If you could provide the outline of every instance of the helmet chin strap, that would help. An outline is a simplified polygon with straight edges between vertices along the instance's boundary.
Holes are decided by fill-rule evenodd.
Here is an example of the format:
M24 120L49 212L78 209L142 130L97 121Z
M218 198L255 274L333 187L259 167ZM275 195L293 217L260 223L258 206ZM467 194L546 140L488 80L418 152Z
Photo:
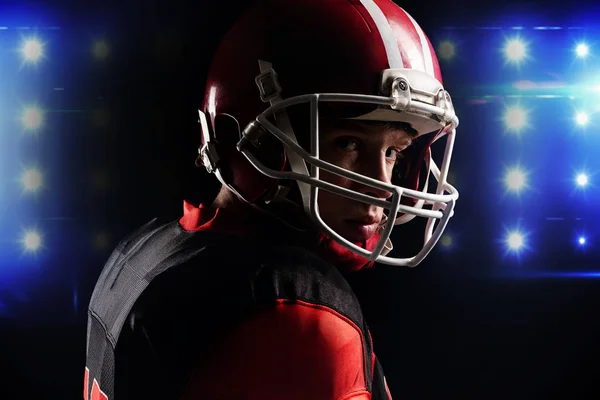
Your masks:
M293 140L298 143L286 111L283 109L275 113L276 124L278 128ZM288 160L292 171L306 176L310 176L305 161L295 152L291 151L286 154ZM310 215L309 205L310 203L310 192L311 188L309 184L303 182L297 181L301 196L304 209L306 215ZM271 75L272 79L276 79L275 73L270 62L259 60L259 65L261 76L266 76ZM267 98L262 100L266 100L273 106L282 100L279 89ZM274 85L278 88L278 82Z
M305 221L306 215L310 215L308 207L310 198L310 185L297 181L305 214L297 204L286 197L289 191L280 186L276 187L271 194L267 194L267 199L261 201L260 204L250 203L251 206L261 212L265 213L291 228L297 231L306 232L308 228ZM281 101L280 88L276 78L275 73L270 62L259 60L260 75L257 78L257 84L260 77L270 79L266 84L272 84L273 92L267 95L264 94L260 85L262 101L268 102L271 106ZM276 124L279 128L292 139L297 142L296 137L294 133L288 116L285 110L281 110L275 114ZM299 155L294 152L288 152L286 156L289 163L294 172L309 176L308 170L304 161ZM286 215L287 218L282 218L281 215Z

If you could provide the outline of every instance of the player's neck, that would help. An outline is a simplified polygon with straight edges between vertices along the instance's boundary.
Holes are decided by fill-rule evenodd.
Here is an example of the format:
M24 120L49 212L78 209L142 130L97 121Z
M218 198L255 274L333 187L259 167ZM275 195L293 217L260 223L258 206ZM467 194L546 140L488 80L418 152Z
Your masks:
M212 208L227 209L239 209L242 205L242 200L240 199L232 192L224 186L223 186L215 199L211 205Z

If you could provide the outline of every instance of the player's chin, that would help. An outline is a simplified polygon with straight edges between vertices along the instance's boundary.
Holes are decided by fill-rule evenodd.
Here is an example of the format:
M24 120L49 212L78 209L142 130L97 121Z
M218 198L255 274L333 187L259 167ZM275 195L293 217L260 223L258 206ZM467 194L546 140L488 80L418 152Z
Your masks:
M341 225L339 233L346 239L352 242L361 242L369 239L377 232L378 223L368 224L356 223L358 222L343 221Z

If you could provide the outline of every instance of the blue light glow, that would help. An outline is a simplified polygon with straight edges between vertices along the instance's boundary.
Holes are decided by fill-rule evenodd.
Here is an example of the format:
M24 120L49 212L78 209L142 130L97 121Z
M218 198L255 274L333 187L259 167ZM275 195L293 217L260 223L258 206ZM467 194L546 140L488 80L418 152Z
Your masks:
M576 46L576 52L577 56L582 58L587 56L589 54L589 50L588 46L584 43L581 43Z

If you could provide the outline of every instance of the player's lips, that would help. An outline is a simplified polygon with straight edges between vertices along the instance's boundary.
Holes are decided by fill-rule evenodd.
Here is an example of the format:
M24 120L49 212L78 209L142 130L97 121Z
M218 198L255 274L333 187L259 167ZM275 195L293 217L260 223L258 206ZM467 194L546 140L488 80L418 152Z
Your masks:
M344 220L350 230L346 231L347 239L353 241L360 241L367 240L375 234L381 220L381 219L375 216L371 215L358 218Z
M348 222L355 223L363 225L371 225L380 222L380 218L378 218L374 216L369 216L365 217L352 219L347 219L346 221Z

